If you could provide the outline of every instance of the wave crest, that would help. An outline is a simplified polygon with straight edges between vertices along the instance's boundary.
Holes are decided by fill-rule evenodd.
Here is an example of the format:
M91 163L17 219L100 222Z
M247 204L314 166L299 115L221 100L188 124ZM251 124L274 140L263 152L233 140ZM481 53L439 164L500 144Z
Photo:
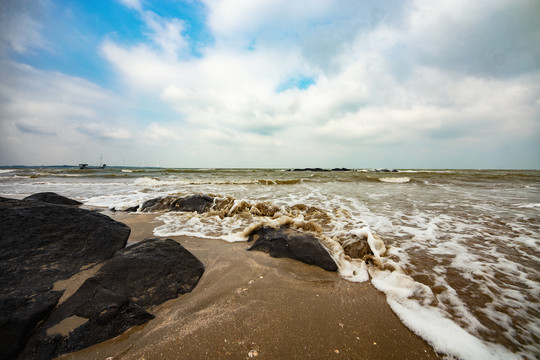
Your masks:
M407 183L411 181L412 180L408 177L383 177L378 179L380 182L391 183Z

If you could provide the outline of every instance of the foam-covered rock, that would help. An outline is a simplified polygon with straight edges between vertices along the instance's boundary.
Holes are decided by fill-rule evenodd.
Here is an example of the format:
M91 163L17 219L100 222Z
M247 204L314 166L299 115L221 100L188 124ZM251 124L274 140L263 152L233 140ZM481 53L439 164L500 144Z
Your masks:
M140 207L140 211L146 212L159 211L173 211L192 212L203 213L209 210L214 202L214 198L206 195L192 195L187 197L169 196L151 199L144 202Z

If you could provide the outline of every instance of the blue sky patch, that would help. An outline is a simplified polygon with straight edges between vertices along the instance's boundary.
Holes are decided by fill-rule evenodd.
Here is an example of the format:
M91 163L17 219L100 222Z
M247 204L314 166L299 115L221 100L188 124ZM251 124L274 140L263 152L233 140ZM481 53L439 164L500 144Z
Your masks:
M299 76L291 77L287 79L276 87L276 92L279 93L283 92L287 90L296 88L302 90L304 90L315 84L316 82L315 78L309 76L301 75Z

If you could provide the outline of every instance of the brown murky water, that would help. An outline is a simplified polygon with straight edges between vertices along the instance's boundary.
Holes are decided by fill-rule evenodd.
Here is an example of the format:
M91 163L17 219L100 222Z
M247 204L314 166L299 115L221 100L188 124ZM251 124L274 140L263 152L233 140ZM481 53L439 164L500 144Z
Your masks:
M540 249L540 171L462 170L414 170L395 173L353 172L293 172L278 170L110 169L82 174L70 169L26 169L0 173L0 195L19 198L40 191L53 191L84 201L87 205L125 208L155 197L170 195L209 194L217 197L214 209L207 214L185 213L162 213L155 227L155 234L163 236L196 236L230 241L244 241L249 229L261 223L279 224L283 223L318 235L341 263L342 276L348 281L361 279L349 274L370 274L372 283L386 294L389 304L404 323L440 351L463 358L492 357L540 357ZM386 249L379 262L366 268L362 263L341 254L344 244L365 240L364 231L378 235Z

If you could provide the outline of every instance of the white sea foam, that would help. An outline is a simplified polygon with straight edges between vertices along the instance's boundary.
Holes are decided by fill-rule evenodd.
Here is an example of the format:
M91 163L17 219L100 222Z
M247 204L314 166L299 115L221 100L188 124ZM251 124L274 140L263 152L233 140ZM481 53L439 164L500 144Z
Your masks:
M136 186L155 187L157 187L164 186L173 184L174 182L162 180L160 179L149 177L140 177L142 178L137 178L134 182L135 187Z
M405 183L410 182L410 178L408 177L383 177L378 179L379 181L387 183Z
M540 208L540 203L526 203L528 204L524 204L518 205L518 207L523 208L529 208L533 209L536 208Z
M413 300L395 299L392 295L387 298L388 303L404 324L429 343L438 352L461 359L520 359L521 357L508 351L507 349L500 345L485 342L470 334L454 322L433 308L427 307ZM386 293L376 280L371 280L375 287Z
M435 302L435 296L430 288L414 280L393 263L394 268L392 271L374 267L369 268L372 284L379 290L386 294L388 303L404 324L428 342L437 352L462 359L516 359L520 357L499 345L486 342L471 334L450 319L439 307L430 305Z
M12 169L0 169L0 174L5 174L10 173L16 171Z

